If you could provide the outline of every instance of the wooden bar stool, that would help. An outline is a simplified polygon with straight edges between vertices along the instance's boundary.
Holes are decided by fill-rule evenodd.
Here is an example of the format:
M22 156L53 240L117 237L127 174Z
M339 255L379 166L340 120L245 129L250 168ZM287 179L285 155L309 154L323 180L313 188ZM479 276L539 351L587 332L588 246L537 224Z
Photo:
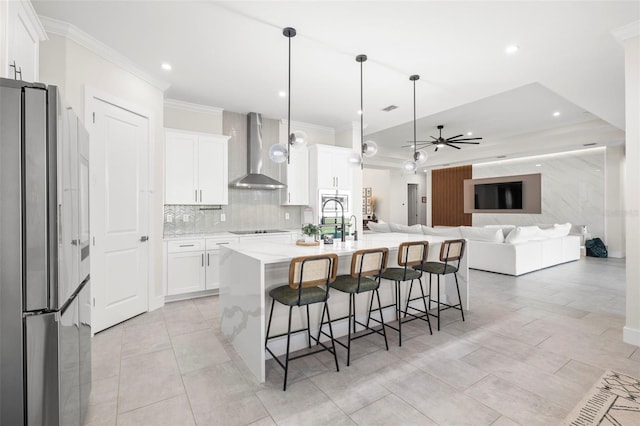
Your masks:
M464 251L466 243L465 239L458 239L456 240L447 240L442 243L439 258L440 262L427 262L421 267L417 266L413 269L421 268L423 272L429 273L429 309L432 301L431 293L432 274L437 275L437 291L436 296L437 314L429 314L437 318L437 330L440 331L440 315L441 311L449 309L456 309L461 311L462 319L464 322L464 315L457 274ZM451 305L440 301L440 275L454 274L459 303L454 305Z
M265 348L285 371L283 391L286 391L289 361L318 353L323 351L327 351L333 354L337 371L339 370L328 305L329 289L330 284L336 279L337 272L338 258L336 254L317 255L298 257L291 260L289 271L289 284L274 288L269 293L272 301L265 342ZM286 333L273 336L269 336L274 307L276 301L284 305L289 306L288 329ZM289 357L291 333L296 333L306 331L308 335L308 343L310 349L312 339L323 348L297 356ZM318 338L311 336L309 316L309 305L319 303L324 303ZM292 331L291 329L292 311L295 306L301 307L306 305L307 327ZM268 340L287 335L287 343L284 363L268 348ZM329 334L322 331L323 321L325 313L328 319ZM327 346L319 340L321 334L330 338L331 346Z
M429 245L428 241L415 241L411 242L403 242L398 249L398 257L397 262L400 267L394 267L388 268L381 274L381 278L393 281L395 282L395 305L396 317L398 324L398 328L387 324L387 326L399 332L399 346L402 346L402 323L412 321L416 319L421 319L427 322L430 334L432 333L428 312L425 295L421 279L422 273L422 267L425 263L427 258ZM405 282L411 280L409 291L407 297L407 303L404 312L404 318L401 318L401 290L400 283ZM411 294L414 280L418 279L422 297L411 298ZM409 301L422 299L424 304L424 311L409 305ZM407 311L410 309L417 311L421 314L419 316ZM408 314L411 318L406 319ZM388 307L393 305L383 307Z
M347 366L350 366L350 351L351 341L364 336L374 333L380 334L384 337L386 350L388 350L388 344L386 336L385 325L382 316L382 311L380 311L380 321L371 317L371 309L369 313L367 324L364 324L356 320L356 315L355 296L360 293L373 292L372 299L374 294L378 301L378 306L381 306L378 289L380 284L380 276L386 268L388 257L388 248L375 248L355 251L352 256L350 275L339 275L336 279L330 286L334 289L349 294L349 312L348 316L333 320L335 321L348 318L348 341L346 345L339 341L336 342L347 349ZM369 330L369 332L352 338L352 331L356 334L356 323ZM382 326L381 330L375 329L368 326L369 320L373 320L380 323Z

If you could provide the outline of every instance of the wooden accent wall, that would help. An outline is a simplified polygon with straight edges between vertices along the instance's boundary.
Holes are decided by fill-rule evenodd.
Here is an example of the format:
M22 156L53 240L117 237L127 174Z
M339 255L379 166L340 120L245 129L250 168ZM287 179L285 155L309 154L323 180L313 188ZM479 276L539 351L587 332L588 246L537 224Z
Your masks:
M472 214L464 214L464 190L463 186L464 180L472 178L472 165L433 170L432 173L432 226L472 226Z

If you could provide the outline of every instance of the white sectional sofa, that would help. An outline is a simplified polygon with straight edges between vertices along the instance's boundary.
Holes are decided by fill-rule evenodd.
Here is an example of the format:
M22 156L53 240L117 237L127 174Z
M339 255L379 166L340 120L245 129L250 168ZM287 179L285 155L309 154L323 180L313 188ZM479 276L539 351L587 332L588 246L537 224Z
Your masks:
M561 224L534 226L514 226L508 225L477 227L439 227L433 228L420 225L409 226L393 224L373 224L370 221L369 226L372 232L381 232L418 233L456 238L464 238L468 240L467 252L469 268L517 276L552 266L580 259L580 237L575 235L569 235L571 224Z

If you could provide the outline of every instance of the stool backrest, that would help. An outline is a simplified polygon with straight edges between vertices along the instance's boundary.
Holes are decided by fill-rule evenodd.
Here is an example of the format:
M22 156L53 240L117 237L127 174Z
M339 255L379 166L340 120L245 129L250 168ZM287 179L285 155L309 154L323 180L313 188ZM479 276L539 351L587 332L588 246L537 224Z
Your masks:
M458 261L463 257L466 241L463 239L458 239L456 240L448 240L444 241L441 245L440 256L440 261L447 263Z
M426 261L428 254L428 248L429 244L428 241L413 241L411 242L402 242L398 249L398 258L397 262L399 266L409 267L421 265Z
M365 249L354 252L352 256L351 269L351 276L355 278L378 275L386 270L388 259L388 248L375 248L373 249Z
M311 287L321 285L327 285L335 280L337 274L338 256L333 253L319 255L314 255L297 257L291 260L289 271L289 286L295 289L300 288Z

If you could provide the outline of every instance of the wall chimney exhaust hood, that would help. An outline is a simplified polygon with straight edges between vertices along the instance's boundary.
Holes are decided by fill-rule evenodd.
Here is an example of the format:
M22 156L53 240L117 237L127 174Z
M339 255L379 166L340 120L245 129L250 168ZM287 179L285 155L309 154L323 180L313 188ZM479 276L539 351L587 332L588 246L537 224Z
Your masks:
M286 188L286 185L272 178L261 173L262 169L262 151L263 147L262 134L262 119L260 114L256 113L249 113L247 117L247 154L248 174L230 183L228 187L242 189L259 189L272 190Z

